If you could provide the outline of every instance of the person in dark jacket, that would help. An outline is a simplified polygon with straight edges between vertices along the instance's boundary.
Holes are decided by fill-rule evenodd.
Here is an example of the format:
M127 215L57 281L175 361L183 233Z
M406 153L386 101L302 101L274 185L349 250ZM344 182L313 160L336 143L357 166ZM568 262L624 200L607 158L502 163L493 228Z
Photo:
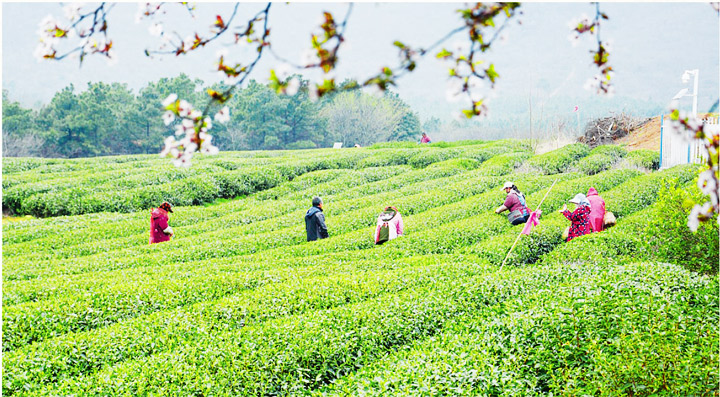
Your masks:
M323 239L329 237L322 208L323 203L320 197L314 197L312 200L312 207L306 212L305 218L307 237L307 241L314 241L318 239Z

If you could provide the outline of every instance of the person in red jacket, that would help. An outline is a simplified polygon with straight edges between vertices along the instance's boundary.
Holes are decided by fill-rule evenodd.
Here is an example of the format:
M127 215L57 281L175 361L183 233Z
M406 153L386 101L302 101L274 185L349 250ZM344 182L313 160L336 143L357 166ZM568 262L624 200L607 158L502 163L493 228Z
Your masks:
M164 202L157 208L153 208L151 211L150 235L149 242L151 244L168 241L175 235L172 229L168 224L169 218L168 213L173 211L170 203Z
M597 191L594 187L590 187L587 196L587 200L589 201L591 209L590 216L590 221L593 232L599 232L604 230L605 202L599 195Z
M567 210L567 206L566 203L560 211L565 217L571 221L571 225L568 233L567 242L571 241L573 238L588 234L592 232L590 224L590 214L591 208L589 202L584 194L579 193L572 199L568 201L577 205L576 209L572 213Z

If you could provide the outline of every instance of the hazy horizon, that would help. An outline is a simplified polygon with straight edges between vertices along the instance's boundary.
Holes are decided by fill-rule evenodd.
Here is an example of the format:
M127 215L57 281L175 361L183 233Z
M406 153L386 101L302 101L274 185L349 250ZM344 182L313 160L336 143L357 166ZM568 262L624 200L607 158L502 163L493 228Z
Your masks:
M495 64L500 77L489 102L490 120L528 111L531 97L535 112L545 112L546 116L571 116L575 104L579 105L584 118L608 111L634 111L643 114L666 108L674 94L682 88L693 88L681 82L680 77L685 69L700 69L698 111L706 111L719 97L719 60L720 25L717 13L706 3L601 3L601 8L611 19L602 23L601 38L612 42L609 63L614 69L616 94L613 98L602 98L583 88L583 83L597 73L590 52L595 44L594 38L584 37L575 48L567 38L570 33L567 23L582 14L593 16L596 8L588 3L524 3L521 8L523 15L506 29L507 39L498 43L482 58ZM211 84L221 80L213 70L216 52L223 45L214 44L187 56L151 59L142 54L145 48L157 47L159 40L148 33L149 21L134 23L137 3L117 3L109 17L109 37L113 39L119 60L113 67L98 57L88 57L80 69L76 60L38 62L32 55L38 39L38 23L48 14L63 18L61 3L3 3L2 8L3 30L3 89L8 89L10 99L28 107L48 103L56 92L73 83L77 91L84 91L88 82L123 82L136 93L149 82L183 73ZM359 3L354 6L347 29L347 42L340 52L340 62L334 75L338 81L348 78L365 79L384 66L398 65L398 55L391 43L397 39L415 47L426 47L462 23L456 11L463 3ZM324 10L331 11L338 21L344 17L348 5L341 3L274 3L270 17L271 39L274 50L299 63L302 51L310 47L309 38ZM417 111L422 121L434 117L449 120L452 112L464 108L465 102L451 103L446 101L447 64L434 59L434 52L419 63L417 70L399 80L396 92ZM177 7L168 7L169 13L155 20L163 21L168 30L186 27L180 34L185 36L195 30L206 33L216 14L230 15L233 3L198 3L195 22ZM261 61L251 77L266 84L270 69L282 63L269 56ZM263 6L258 3L242 4L234 25L239 25ZM463 38L459 33L443 45L448 48ZM688 98L680 104L690 109ZM319 74L304 74L311 78Z

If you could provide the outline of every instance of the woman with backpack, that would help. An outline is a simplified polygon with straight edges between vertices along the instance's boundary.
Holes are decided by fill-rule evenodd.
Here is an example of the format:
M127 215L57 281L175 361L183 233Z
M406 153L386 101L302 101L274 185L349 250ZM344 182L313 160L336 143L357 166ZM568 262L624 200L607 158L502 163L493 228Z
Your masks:
M509 221L513 226L527 222L530 215L530 212L526 204L525 197L513 183L508 181L504 185L501 190L504 190L507 196L503 204L496 209L495 213L499 214L507 210L509 211L507 216Z
M397 208L393 206L387 206L379 215L377 219L377 226L375 232L375 244L379 245L403 235L403 229L404 227L402 218Z

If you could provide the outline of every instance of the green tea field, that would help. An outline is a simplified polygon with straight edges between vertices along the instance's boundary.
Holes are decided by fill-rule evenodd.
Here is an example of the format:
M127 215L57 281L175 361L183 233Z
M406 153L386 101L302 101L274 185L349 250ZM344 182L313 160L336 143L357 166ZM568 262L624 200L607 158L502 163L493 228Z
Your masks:
M579 142L536 156L527 140L441 142L422 146L412 143L384 143L365 148L230 152L196 158L191 168L177 169L166 159L142 155L71 159L3 158L3 212L30 218L2 223L2 396L420 396L617 396L719 396L718 224L714 219L691 233L686 224L692 201L702 199L696 184L698 166L686 165L658 171L658 152L604 145L592 150ZM618 220L613 228L564 242L560 234L570 223L558 210L577 193L585 193L594 186ZM505 264L500 266L523 226L514 226L493 211L505 200L504 181L516 183L533 211L545 196L540 224L518 242ZM405 222L405 235L376 247L373 238L377 216L387 205L397 206ZM169 242L149 245L150 209L167 200L174 205L169 219L176 236ZM307 243L303 218L314 196L322 196L329 238Z

